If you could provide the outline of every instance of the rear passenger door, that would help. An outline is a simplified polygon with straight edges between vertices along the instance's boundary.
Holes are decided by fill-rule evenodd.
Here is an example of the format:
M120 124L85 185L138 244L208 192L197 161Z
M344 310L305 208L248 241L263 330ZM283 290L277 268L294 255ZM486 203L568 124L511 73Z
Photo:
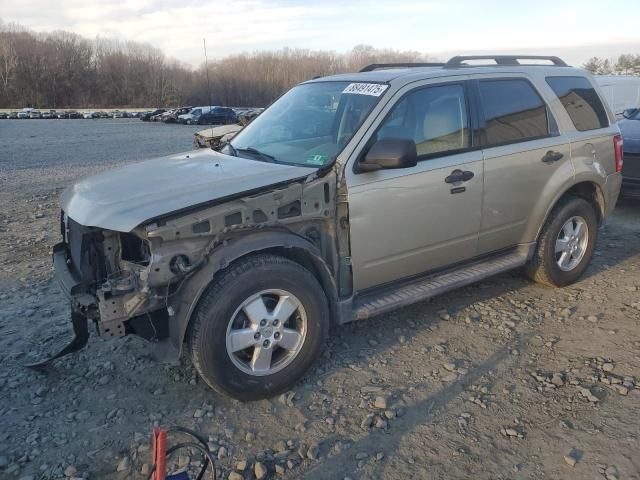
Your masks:
M515 75L507 77L492 75L477 78L473 82L480 113L480 128L483 133L484 179L482 214L482 223L479 236L478 253L483 254L536 240L529 227L532 211L538 199L548 191L554 191L553 178L566 178L573 175L569 144L559 134L556 120L540 94L527 77Z

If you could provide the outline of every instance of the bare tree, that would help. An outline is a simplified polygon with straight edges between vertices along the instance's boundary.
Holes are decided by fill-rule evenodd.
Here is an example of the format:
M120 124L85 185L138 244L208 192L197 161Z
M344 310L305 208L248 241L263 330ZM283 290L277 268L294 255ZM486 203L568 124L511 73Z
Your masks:
M611 74L613 71L610 61L607 59L602 59L598 57L592 57L582 66L587 70L595 74Z
M0 107L16 107L31 106L43 108L80 107L146 107L206 104L211 99L216 104L235 106L266 106L293 85L317 76L358 70L368 63L409 61L419 61L428 58L419 52L402 52L359 45L346 54L290 48L233 55L209 63L209 88L205 66L194 69L166 57L160 50L150 45L102 38L89 40L69 32L34 33L16 25L6 25L0 22Z
M10 82L17 66L18 62L18 58L17 53L13 44L13 37L7 32L0 32L0 83L5 100L8 102Z

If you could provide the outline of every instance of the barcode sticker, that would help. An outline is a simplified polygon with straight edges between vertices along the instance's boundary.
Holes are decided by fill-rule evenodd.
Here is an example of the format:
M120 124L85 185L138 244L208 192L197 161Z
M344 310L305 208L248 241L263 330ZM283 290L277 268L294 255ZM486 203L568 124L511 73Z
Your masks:
M342 94L353 94L368 95L377 97L381 95L388 87L388 85L379 84L363 83L352 83L343 90Z

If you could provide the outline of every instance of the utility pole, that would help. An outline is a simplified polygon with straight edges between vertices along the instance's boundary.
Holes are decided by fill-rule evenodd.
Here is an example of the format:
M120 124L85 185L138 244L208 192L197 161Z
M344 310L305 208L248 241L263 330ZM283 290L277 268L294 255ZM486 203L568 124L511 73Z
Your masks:
M208 107L212 105L212 103L210 85L208 66L207 54L206 47L206 40L207 39L203 38L203 43L205 62L205 69L206 73L207 85Z

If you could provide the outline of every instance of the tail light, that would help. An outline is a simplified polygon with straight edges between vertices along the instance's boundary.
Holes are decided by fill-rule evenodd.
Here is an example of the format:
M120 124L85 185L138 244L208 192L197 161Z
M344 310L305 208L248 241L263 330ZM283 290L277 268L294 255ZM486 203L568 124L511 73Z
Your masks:
M623 165L623 140L622 136L618 134L614 137L613 141L614 145L615 161L616 172L621 172Z

